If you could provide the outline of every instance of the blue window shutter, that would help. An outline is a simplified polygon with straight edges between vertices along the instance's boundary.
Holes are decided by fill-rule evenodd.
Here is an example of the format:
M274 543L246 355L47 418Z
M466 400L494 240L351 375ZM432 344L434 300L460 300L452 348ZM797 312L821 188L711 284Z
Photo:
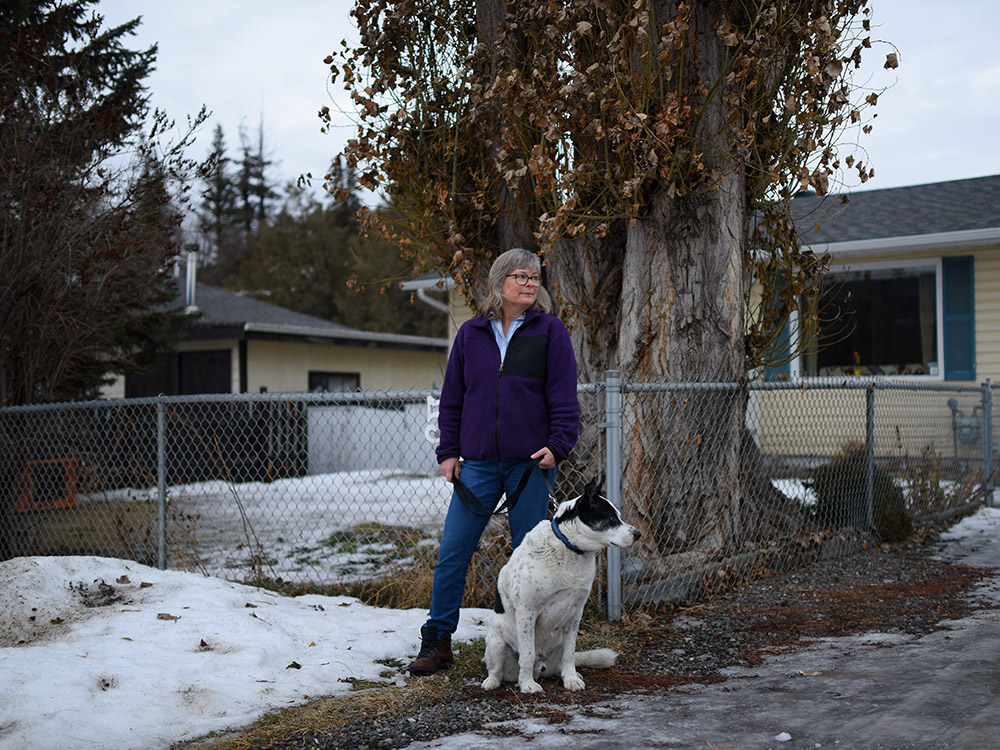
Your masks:
M975 351L973 301L973 258L969 256L943 258L944 360L944 374L946 380L975 380Z
M764 366L763 378L765 382L784 381L789 378L792 369L789 360L792 335L790 315L768 350L763 356L765 362L771 360L783 363L772 366ZM775 306L780 306L788 287L788 279L779 275L772 283L770 288L771 304Z
M791 343L791 323L786 323L774 345L771 353L774 358L779 360L787 358ZM790 363L786 361L782 364L774 366L766 366L764 370L764 381L770 382L787 380L790 374Z

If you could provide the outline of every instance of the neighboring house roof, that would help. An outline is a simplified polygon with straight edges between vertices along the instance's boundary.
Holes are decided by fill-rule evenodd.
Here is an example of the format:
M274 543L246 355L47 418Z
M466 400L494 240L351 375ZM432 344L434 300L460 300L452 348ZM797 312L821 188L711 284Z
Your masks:
M307 340L326 343L393 348L443 350L447 348L447 339L443 338L363 331L295 311L250 297L229 292L197 282L194 303L201 315L187 335L189 339L230 338L277 338Z
M830 251L834 256L863 252L908 252L920 249L967 247L1000 244L1000 175L904 187L854 192L845 196L835 195L820 198L813 195L793 198L793 207L803 243L817 252Z
M198 282L195 301L202 314L199 324L243 324L250 321L262 323L305 326L336 330L354 330L342 325L327 321L317 317L295 311L241 294L233 293Z

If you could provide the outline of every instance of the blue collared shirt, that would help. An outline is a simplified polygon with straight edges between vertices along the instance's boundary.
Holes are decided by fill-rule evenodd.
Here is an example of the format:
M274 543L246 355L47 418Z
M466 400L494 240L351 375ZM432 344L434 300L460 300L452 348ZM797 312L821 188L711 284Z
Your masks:
M523 314L511 322L507 335L504 335L501 321L495 319L491 320L491 325L494 336L500 352L501 366L504 362L508 346L515 332L525 321L525 315Z

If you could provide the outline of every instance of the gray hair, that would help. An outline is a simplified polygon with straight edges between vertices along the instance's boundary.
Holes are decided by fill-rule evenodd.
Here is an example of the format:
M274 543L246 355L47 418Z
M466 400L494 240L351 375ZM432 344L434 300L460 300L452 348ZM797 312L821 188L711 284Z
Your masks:
M500 319L504 300L501 291L505 278L516 269L520 268L529 270L541 276L541 263L537 255L522 248L513 248L499 255L492 265L488 277L485 293L479 307L479 314L489 318ZM536 301L528 310L537 309L547 313L552 309L551 297L545 288L539 285Z

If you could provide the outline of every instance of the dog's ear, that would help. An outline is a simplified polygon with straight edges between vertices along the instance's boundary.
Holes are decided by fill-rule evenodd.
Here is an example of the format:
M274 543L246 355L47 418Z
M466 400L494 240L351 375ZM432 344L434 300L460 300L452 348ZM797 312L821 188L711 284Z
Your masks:
M604 475L600 473L600 475L590 480L586 486L584 492L584 496L592 499L600 496L603 494L604 484Z

